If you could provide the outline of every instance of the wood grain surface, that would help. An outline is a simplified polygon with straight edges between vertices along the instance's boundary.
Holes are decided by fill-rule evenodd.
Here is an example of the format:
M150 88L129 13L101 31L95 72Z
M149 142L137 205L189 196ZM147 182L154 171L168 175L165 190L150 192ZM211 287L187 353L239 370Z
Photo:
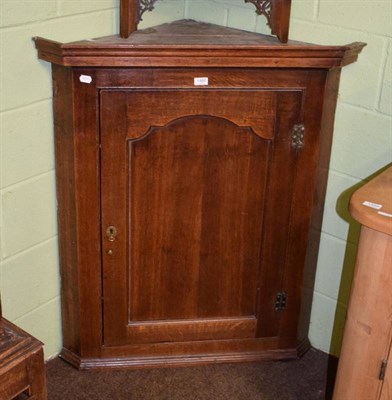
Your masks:
M388 235L392 235L392 165L390 167L362 187L353 194L350 203L350 212L355 219L362 224L370 228L384 233Z
M353 217L362 224L358 252L350 298L334 395L334 400L344 400L350 398L354 398L362 400L373 399L391 399L391 373L392 317L392 218L378 213L378 206L386 213L392 213L392 168L390 167L384 171L354 193L350 201L350 211ZM381 368L383 362L387 362L384 380L381 374ZM364 201L371 202L371 207L364 205Z
M40 58L49 62L66 66L148 67L167 67L171 66L204 67L246 67L313 68L329 68L342 66L354 62L365 45L364 43L355 43L345 46L324 46L292 41L285 44L280 43L278 39L268 36L190 20L184 20L165 24L152 28L133 32L126 40L117 35L91 40L86 40L65 44L41 38L35 38L35 42Z
M117 36L64 44L36 38L39 57L53 63L55 133L64 349L61 356L79 368L165 366L293 358L310 348L307 336L311 300L303 294L313 284L331 145L334 113L341 66L354 61L365 44L342 46L323 46L294 42L283 45L276 38L192 21L178 21L132 33L126 40ZM286 306L277 304L278 295L286 295ZM109 240L107 231L116 228L115 240ZM303 137L297 144L298 127L303 126ZM197 85L201 77L205 85Z
M13 324L3 318L0 318L0 330L1 334L0 339L0 400L12 400L20 394L25 393L30 398L36 400L46 400L47 396L43 350L42 343Z
M383 388L383 381L379 379L382 361L388 359L392 341L392 297L391 293L392 283L391 264L392 256L392 237L366 227L362 227L358 253L344 334L342 347L334 393L334 400L359 399L357 400L379 399ZM390 372L388 372L386 389L387 393L390 382ZM391 369L389 364L387 370Z

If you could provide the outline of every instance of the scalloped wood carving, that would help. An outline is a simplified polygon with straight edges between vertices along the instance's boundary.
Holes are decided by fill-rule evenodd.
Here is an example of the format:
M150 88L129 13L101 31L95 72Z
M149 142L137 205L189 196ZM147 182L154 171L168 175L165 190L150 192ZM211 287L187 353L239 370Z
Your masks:
M271 27L271 17L272 1L270 0L245 0L245 3L252 3L256 8L256 13L259 15L263 15L267 18L267 22L270 27Z

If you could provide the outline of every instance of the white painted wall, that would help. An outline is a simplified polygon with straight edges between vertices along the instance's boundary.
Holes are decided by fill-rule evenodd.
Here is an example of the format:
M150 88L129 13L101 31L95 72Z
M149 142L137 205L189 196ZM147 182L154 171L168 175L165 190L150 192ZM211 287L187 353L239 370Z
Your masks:
M51 109L51 80L50 65L38 60L31 37L42 36L63 42L107 35L118 32L118 0L0 0L0 155L1 159L0 188L0 286L5 316L44 341L46 358L57 353L61 347L59 286L55 206L52 114ZM392 21L392 1L344 0L292 0L291 39L324 44L345 44L356 41L363 41L368 43L358 62L345 68L343 73L335 126L335 133L311 323L310 337L312 345L327 352L338 353L358 235L358 227L349 219L346 209L352 187L392 161ZM242 0L159 0L155 11L147 15L141 27L186 17L252 31L268 33L264 17L256 17L253 4L244 4Z

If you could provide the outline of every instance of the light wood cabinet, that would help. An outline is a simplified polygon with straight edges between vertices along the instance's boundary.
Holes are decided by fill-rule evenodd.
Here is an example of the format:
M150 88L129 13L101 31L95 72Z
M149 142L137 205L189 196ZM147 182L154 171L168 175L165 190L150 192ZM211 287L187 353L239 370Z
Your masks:
M362 225L353 283L348 310L340 359L334 393L334 400L356 399L361 400L392 400L392 362L391 358L392 334L392 167L389 168L371 181L355 192L350 202L350 211L354 218Z
M183 365L213 362L292 358L309 348L307 335L311 298L303 296L304 287L312 291L330 151L334 113L341 66L356 60L363 44L327 47L297 43L282 44L275 38L192 21L179 21L130 34L128 39L114 37L66 44L35 38L40 58L53 63L53 74L57 184L61 267L64 347L62 356L78 367Z

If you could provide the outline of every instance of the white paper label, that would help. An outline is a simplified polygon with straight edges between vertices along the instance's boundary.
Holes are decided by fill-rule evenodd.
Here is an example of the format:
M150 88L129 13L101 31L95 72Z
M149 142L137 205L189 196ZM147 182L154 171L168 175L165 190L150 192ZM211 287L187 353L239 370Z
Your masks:
M194 85L197 86L208 86L209 84L209 78L207 77L198 77L194 78Z
M84 75L80 75L79 79L80 81L80 82L84 83L91 84L92 80L92 77L90 76Z
M378 210L382 208L382 205L375 203L370 202L368 201L364 201L362 204L365 206Z
M392 214L380 211L378 211L378 214L386 217L392 218Z

